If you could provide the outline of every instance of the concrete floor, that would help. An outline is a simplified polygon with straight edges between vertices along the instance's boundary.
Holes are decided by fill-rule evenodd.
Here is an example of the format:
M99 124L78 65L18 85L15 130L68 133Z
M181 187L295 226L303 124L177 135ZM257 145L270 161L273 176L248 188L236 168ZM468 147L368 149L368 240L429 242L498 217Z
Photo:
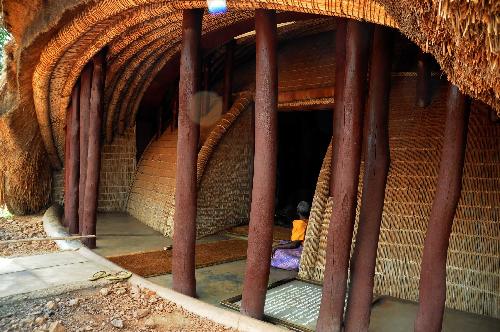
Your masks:
M119 213L99 214L97 225L97 248L95 252L103 256L111 256L143 251L159 250L172 243L171 239L165 237L127 214ZM222 300L241 294L246 260L239 261L202 268L196 270L197 288L197 293L200 300L216 305ZM384 297L374 305L371 316L370 331L377 332L395 332L412 331L418 304L388 297ZM500 320L453 310L445 310L443 332L479 332L500 331ZM271 268L270 283L280 280L294 277L297 273L288 271ZM146 279L161 286L170 287L172 282L172 275L162 275ZM222 235L215 235L199 240L199 242L208 242L228 239L229 237Z

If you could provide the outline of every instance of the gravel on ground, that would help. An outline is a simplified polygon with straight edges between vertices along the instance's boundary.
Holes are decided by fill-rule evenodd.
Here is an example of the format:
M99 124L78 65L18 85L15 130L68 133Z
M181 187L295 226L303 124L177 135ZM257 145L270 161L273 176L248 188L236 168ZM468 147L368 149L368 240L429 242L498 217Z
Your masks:
M0 241L32 238L39 237L47 237L47 236L43 228L42 214L35 214L37 215L21 216L4 216L0 217ZM0 244L0 257L17 256L23 256L40 254L59 251L54 241L34 241L32 242L23 242L4 244Z
M119 282L95 288L86 289L24 301L0 302L0 331L45 331L54 332L77 331L202 331L234 331L234 330L188 312L175 304L159 297L153 291L132 285L127 282Z

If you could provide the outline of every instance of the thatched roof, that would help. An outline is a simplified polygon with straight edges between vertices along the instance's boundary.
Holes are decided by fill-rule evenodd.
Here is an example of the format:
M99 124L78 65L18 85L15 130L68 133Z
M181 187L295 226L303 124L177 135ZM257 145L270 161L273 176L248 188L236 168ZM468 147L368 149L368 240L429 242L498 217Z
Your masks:
M108 71L106 80L104 132L108 140L133 124L142 97L155 76L179 52L182 9L206 7L206 1L125 0L28 0L21 3L15 0L3 0L2 5L6 26L13 37L7 52L7 70L4 83L0 83L0 154L10 156L0 164L7 185L5 190L21 211L33 210L47 202L46 189L51 181L40 174L49 174L49 162L54 167L60 167L64 151L64 118L72 88L86 62L103 47L107 46ZM450 80L467 93L485 102L500 112L499 45L499 4L469 3L458 5L454 2L431 0L424 3L420 1L358 0L332 1L322 0L300 1L268 0L239 1L228 0L229 12L216 16L206 15L203 25L205 47L217 47L225 41L221 36L229 37L252 29L253 8L272 8L282 12L287 11L350 17L398 28L422 48L433 54ZM31 189L13 185L15 179L26 178L26 172L35 179ZM294 20L283 14L282 21Z

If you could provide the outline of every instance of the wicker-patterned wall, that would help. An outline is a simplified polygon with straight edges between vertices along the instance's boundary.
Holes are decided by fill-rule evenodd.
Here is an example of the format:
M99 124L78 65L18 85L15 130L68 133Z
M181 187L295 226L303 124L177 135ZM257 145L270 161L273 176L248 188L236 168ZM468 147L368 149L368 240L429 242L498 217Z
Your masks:
M103 145L101 156L101 165L98 202L98 212L104 212L125 211L128 195L132 181L136 164L135 156L136 152L135 137L135 127L127 130L124 135L116 137L112 143ZM64 169L58 172L53 172L52 191L51 195L52 201L63 205L64 201Z
M206 139L198 155L198 165L199 209L197 235L199 237L210 234L226 227L247 221L249 213L249 200L251 181L251 159L253 155L253 144L251 106L252 96L248 94L242 94L229 111L218 121ZM145 224L162 233L169 236L173 236L173 222L175 203L175 187L177 131L167 129L160 139L152 141L144 153L137 168L134 182L131 188L127 209L129 213Z
M431 107L420 109L413 106L415 102L415 78L395 77L392 83L390 119L389 127L390 135L391 166L388 178L375 275L375 294L386 294L418 302L418 289L422 249L436 184L444 126L446 89L443 83L437 88ZM470 119L461 198L456 214L449 246L447 268L447 307L500 318L500 125L492 122L478 111L472 111ZM326 236L332 206L328 206L328 184L330 176L330 158L326 157L319 179L301 264L300 277L321 281L324 271ZM360 182L358 194L358 217L362 183Z
M253 171L252 170L253 161L254 141L252 122L253 114L250 104L242 113L224 136L208 162L200 182L198 193L197 231L199 236L212 234L229 226L242 224L249 222L251 188Z

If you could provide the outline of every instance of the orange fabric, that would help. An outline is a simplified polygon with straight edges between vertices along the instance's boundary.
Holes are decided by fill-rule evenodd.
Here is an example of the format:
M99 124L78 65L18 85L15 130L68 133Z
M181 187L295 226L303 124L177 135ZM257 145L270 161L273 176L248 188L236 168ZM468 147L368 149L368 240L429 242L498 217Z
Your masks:
M308 223L308 220L293 220L293 225L291 237L291 241L304 241L307 227Z

